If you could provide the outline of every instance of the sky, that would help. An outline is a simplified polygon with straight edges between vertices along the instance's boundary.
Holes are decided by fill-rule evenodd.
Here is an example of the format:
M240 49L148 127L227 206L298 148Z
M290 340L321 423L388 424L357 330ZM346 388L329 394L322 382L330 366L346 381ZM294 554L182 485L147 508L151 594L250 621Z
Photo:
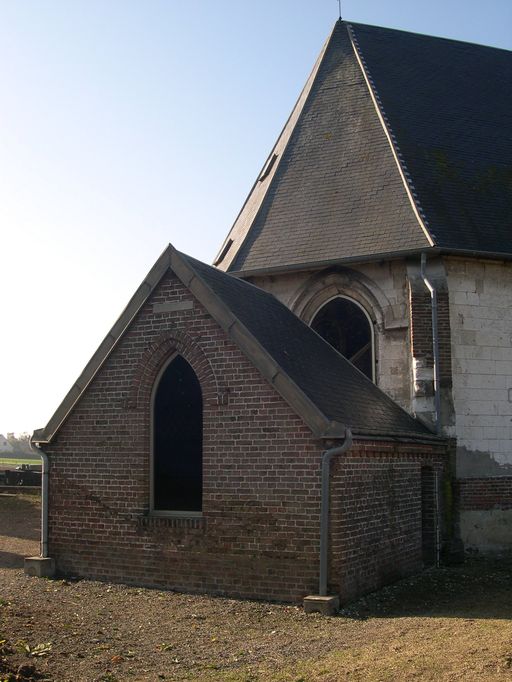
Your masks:
M0 401L0 433L30 431L45 425L168 242L203 261L212 262L284 123L338 15L338 0L260 0L256 4L232 0L201 1L179 0L0 0ZM343 19L512 49L512 0L342 0Z

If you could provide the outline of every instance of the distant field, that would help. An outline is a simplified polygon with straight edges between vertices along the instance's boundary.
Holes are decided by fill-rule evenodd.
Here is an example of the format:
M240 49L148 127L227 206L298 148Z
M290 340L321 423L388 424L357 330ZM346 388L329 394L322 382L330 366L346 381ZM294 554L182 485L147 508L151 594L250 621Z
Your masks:
M17 458L4 458L0 457L0 469L8 467L14 467L20 465L20 464L39 465L42 463L40 458L35 459Z

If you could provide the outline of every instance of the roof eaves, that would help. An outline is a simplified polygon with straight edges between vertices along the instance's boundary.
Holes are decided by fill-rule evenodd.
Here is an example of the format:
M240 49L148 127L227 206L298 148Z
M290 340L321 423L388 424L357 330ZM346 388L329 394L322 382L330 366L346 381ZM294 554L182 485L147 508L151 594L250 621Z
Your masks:
M276 362L273 358L257 339L236 316L194 269L192 265L177 251L173 249L171 256L171 267L173 271L249 359L268 381L304 421L318 438L341 438L345 436L345 425L329 420Z
M296 272L318 270L343 265L404 259L413 256L418 256L425 252L431 254L440 254L441 250L437 247L432 247L426 246L422 248L406 249L402 251L383 252L369 255L359 255L325 260L307 261L290 265L276 265L276 266L230 271L229 274L242 279L252 277L281 274L292 272Z
M427 433L423 434L412 432L398 431L400 432L365 429L361 430L351 429L355 440L368 441L389 441L432 444L443 444L447 439L445 436Z
M389 144L407 195L416 218L430 245L435 246L435 235L431 234L427 217L421 205L411 176L409 172L404 158L400 150L399 144L385 111L375 83L371 75L362 50L357 39L353 26L347 22L346 27L355 55L366 83L377 114Z
M77 380L68 392L46 426L42 429L35 430L32 437L33 442L39 444L49 444L73 408L113 350L129 325L137 314L169 267L171 248L170 244L160 256L115 323L87 364Z
M491 261L512 261L512 253L505 251L501 252L470 249L440 247L436 246L422 248L406 249L402 251L383 252L369 255L361 255L327 260L307 261L290 265L279 265L249 269L229 271L230 275L242 279L282 274L294 272L310 271L342 266L381 261L398 260L415 256L420 256L423 252L433 255L483 259Z

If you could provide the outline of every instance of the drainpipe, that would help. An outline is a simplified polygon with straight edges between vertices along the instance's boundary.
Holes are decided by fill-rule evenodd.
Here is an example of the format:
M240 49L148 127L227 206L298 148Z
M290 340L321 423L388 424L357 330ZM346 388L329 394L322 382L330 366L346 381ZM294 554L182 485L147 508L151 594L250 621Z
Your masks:
M440 564L441 538L440 521L440 511L439 488L439 474L436 469L434 473L435 497L435 522L436 544L436 567L439 568Z
M30 438L30 446L35 449L36 449L42 460L42 479L41 510L41 532L40 555L43 558L48 558L48 506L49 460L47 454L43 451L39 445L32 445L32 438Z
M437 291L426 275L426 263L427 259L425 251L421 255L421 276L430 293L431 298L432 316L433 357L434 381L435 419L436 434L441 435L441 408L440 385L439 354L438 314L437 297Z
M329 494L330 468L331 460L335 457L343 454L349 450L352 444L352 433L350 428L346 428L345 442L340 446L335 447L327 450L322 453L322 471L321 494L320 542L320 563L319 596L327 596L328 551L329 513Z

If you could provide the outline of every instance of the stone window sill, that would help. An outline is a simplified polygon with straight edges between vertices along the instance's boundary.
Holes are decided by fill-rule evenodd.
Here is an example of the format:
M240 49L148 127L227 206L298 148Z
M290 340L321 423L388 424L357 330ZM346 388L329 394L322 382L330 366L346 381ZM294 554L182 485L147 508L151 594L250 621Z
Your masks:
M137 518L137 525L142 527L151 528L173 528L196 529L204 528L205 522L202 515L193 516L184 514L182 515L159 515L149 514Z

